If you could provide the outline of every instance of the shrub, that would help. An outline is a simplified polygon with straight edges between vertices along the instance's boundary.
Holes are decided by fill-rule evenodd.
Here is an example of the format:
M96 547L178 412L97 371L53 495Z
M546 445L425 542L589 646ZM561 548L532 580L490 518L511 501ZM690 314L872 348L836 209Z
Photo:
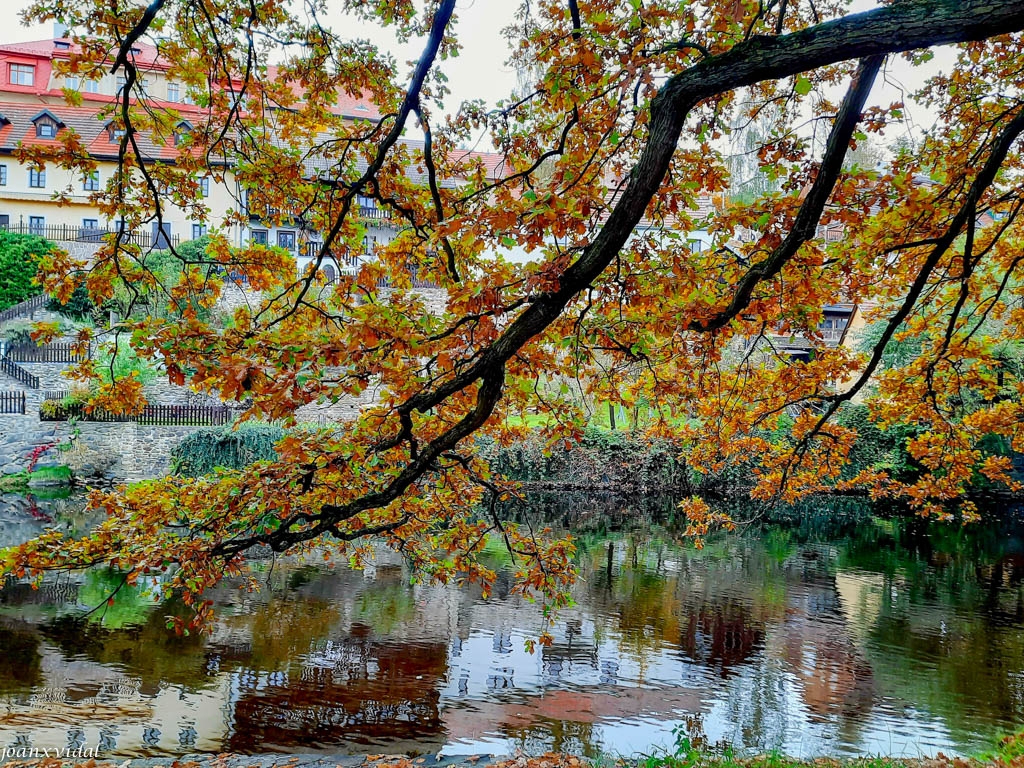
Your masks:
M180 442L171 452L171 467L174 474L189 477L196 477L211 473L215 468L240 469L260 460L273 461L278 457L274 447L285 434L284 429L276 425L246 423L235 429L228 427L212 428L197 430Z
M154 363L139 357L137 353L125 342L118 345L116 356L110 347L104 346L99 349L95 356L96 367L103 381L109 383L114 380L122 379L134 374L143 385L151 383L157 376L157 369Z
M94 319L101 310L92 301L84 285L78 285L72 295L65 304L60 303L56 298L50 298L46 305L47 309L74 320Z
M39 258L47 253L53 248L52 244L43 238L32 235L11 233L7 231L0 231L0 311L42 293L42 289L35 281Z
M586 430L580 443L567 446L559 444L548 450L542 437L537 434L514 446L499 448L482 436L478 441L482 454L487 458L493 470L515 480L580 487L611 486L652 489L690 485L689 470L679 456L680 448L666 440L648 438L638 432L612 431L591 427Z

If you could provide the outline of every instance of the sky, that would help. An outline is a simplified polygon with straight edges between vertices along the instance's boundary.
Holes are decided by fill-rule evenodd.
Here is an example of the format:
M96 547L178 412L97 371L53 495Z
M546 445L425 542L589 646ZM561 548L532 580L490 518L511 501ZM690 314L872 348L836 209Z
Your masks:
M458 37L463 47L458 57L445 63L451 94L445 101L445 111L452 113L463 100L482 99L490 106L509 95L516 88L516 71L505 65L510 52L500 31L511 22L519 4L518 0L457 0L456 12ZM924 83L925 68L914 69L900 57L890 57L883 76L872 94L871 103L887 105ZM376 27L346 18L339 13L332 18L329 14L324 20L338 30L343 30L355 37L368 38L383 49L391 52L400 63L416 59L424 41L414 40L400 46L389 33ZM3 43L51 38L53 30L51 24L23 26L20 16L31 0L0 0L0 29L6 30L0 37ZM933 116L918 105L908 104L903 132L919 135L933 121ZM875 5L876 0L852 0L852 11L868 10ZM936 64L950 59L954 52L948 48L937 50ZM845 85L826 95L836 101L841 99ZM887 133L885 141L894 140L897 130L894 126Z
M514 0L458 0L456 7L457 29L462 49L459 57L444 64L452 94L445 102L446 110L454 112L458 104L465 100L484 99L491 106L500 99L507 97L516 86L516 70L503 65L510 53L499 31L511 22L518 3ZM415 59L420 53L423 41L415 40L406 45L398 45L392 36L370 25L361 24L338 14L333 18L326 16L326 20L337 30L351 31L353 37L368 38L381 47L390 51L400 63ZM0 38L4 42L18 42L51 38L53 31L52 23L24 27L19 15L29 4L29 0L0 0L0 29L4 30Z

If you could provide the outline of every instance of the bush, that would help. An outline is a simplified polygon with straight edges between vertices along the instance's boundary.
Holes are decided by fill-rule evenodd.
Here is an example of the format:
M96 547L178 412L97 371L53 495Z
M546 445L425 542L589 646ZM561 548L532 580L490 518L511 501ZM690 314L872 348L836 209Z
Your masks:
M134 374L143 385L148 384L155 380L157 376L157 369L154 363L148 360L140 358L135 351L124 341L118 345L116 357L109 346L101 346L94 358L97 370L102 380L107 383L126 378Z
M0 231L0 311L40 294L43 290L34 281L38 268L39 258L52 250L53 246L49 241L37 236Z
M100 310L92 301L84 285L78 285L66 304L61 304L56 298L50 298L46 305L46 309L60 314L68 318L78 321L89 319L94 319Z
M171 452L171 467L174 474L189 477L197 477L210 473L216 468L241 469L257 461L271 461L278 458L274 446L285 435L284 429L275 425L244 423L237 429L226 427L197 430L180 442Z
M684 461L679 458L680 448L666 440L650 439L636 432L612 431L591 427L586 430L582 441L567 448L560 444L545 452L545 443L539 434L513 446L498 449L487 437L478 438L478 445L494 471L516 480L546 484L557 484L572 487L614 486L632 489L653 489L690 486L690 474Z
M921 433L922 429L916 425L894 424L885 430L880 429L876 423L870 419L868 407L864 405L848 405L839 413L838 424L857 430L857 437L849 455L849 463L844 471L844 476L853 477L861 471L870 469L886 471L893 479L903 482L912 482L920 476L923 468L911 457L906 448L907 441Z

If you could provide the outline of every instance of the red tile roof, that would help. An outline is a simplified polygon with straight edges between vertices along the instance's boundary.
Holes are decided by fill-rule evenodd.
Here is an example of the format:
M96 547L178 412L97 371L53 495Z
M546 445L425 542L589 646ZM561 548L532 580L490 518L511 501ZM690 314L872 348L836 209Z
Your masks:
M343 90L338 89L336 112L345 117L376 121L381 118L381 112L368 96L355 97ZM280 67L271 64L267 69L267 77L271 82L281 79ZM301 84L293 81L288 81L289 86L296 97L301 99L304 95L305 89Z
M110 141L107 127L109 119L99 119L96 108L47 105L46 109L65 125L60 131L72 130L79 135L84 146L96 159L114 159L117 154L119 143ZM9 123L0 127L0 154L10 154L21 142L26 146L51 147L60 145L61 132L55 139L37 137L32 119L40 113L40 105L8 102L0 102L0 113ZM151 160L174 161L180 152L173 144L172 137L166 137L166 145L162 146L145 134L139 134L139 144L145 159Z
M15 43L0 44L0 53L10 53L35 56L51 59L56 58L69 58L71 53L81 49L68 38L59 38ZM161 68L168 66L166 62L161 61L158 49L154 46L146 43L138 42L132 47L135 51L135 62L146 69ZM116 54L116 49L112 47L110 55L111 62ZM63 47L57 44L62 44L68 47Z

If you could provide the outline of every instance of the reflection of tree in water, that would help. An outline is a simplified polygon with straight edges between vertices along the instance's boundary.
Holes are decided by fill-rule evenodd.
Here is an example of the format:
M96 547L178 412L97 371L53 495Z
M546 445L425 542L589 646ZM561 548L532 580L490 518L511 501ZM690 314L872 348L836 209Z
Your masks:
M42 680L38 634L30 629L15 628L0 626L0 691L0 695L24 693L41 684Z
M146 617L145 623L116 629L109 629L81 617L68 615L57 618L41 628L42 634L67 657L81 657L97 663L122 669L126 675L142 679L142 694L153 694L166 684L180 685L188 691L209 687L212 682L206 674L207 652L203 639L196 635L180 637L167 630L166 619L168 614L188 615L188 608L174 601L168 601Z
M763 645L765 633L764 625L750 615L749 607L732 601L717 603L704 603L697 606L685 606L683 610L685 617L680 633L680 649L689 659L716 670L723 677L728 675L730 668L748 661Z
M596 722L581 722L543 718L539 718L528 725L520 726L504 726L501 733L514 744L516 749L528 754L540 754L551 751L590 756L601 754L605 749L599 737L598 728Z

